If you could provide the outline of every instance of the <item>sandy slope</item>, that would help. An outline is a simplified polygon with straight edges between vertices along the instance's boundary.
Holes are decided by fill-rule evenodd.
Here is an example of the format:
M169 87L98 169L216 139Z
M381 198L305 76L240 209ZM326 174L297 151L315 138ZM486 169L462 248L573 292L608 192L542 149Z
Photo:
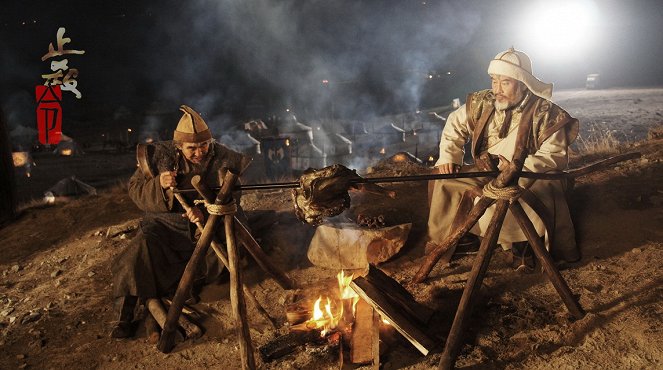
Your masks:
M644 157L580 179L576 185L573 208L583 259L561 271L587 313L582 320L572 321L551 285L541 274L521 275L511 270L502 251L495 254L467 335L467 339L457 366L468 369L576 369L580 368L645 369L663 367L663 274L660 269L663 256L663 144L660 138L623 149L642 151ZM228 283L206 287L196 308L201 312L201 320L207 331L202 338L179 345L172 354L162 354L147 342L142 328L132 340L113 340L108 337L108 323L113 320L110 309L110 263L132 237L132 232L112 238L103 237L107 228L141 216L121 186L97 196L65 202L52 207L28 209L18 221L0 231L0 272L3 278L0 293L0 368L88 369L219 368L238 369L239 357L227 296ZM426 283L414 286L408 283L420 264L424 252L420 240L426 220L425 184L390 184L400 195L395 201L364 194L353 195L353 207L349 213L370 212L386 214L388 223L414 222L414 229L404 251L381 268L405 285L419 301L437 310L428 333L442 345L474 258L462 257L447 267L437 266ZM306 251L313 229L298 222L292 214L289 193L283 192L245 194L243 201L247 211L276 210L278 222L258 236L264 248L282 268L310 293L328 288L336 272L312 266L306 259ZM605 113L614 125L633 118L631 111L615 108L615 99L641 99L646 108L637 120L654 124L661 105L645 100L644 96L663 98L663 89L596 92L568 92L567 98L557 95L557 100L587 120ZM284 305L291 295L251 264L246 270L246 281L256 293L257 299L280 324L276 331L250 306L251 334L257 348L286 331ZM423 358L412 346L396 335L386 339L390 350L381 357L385 369L429 369L439 362L439 352ZM334 357L316 348L308 348L267 365L258 360L261 369L316 369L337 368ZM576 165L588 159L579 156L574 159ZM399 168L390 168L385 173L398 173Z

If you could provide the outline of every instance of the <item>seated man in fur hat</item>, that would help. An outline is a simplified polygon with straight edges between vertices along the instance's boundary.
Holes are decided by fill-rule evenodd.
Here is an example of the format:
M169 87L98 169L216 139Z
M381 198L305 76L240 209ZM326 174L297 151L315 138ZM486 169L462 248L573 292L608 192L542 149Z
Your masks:
M250 161L247 157L215 142L206 123L200 115L188 106L183 105L180 109L183 114L174 132L173 140L156 143L151 158L147 158L147 167L139 168L131 178L128 187L129 195L138 207L145 211L138 233L127 248L118 255L112 266L116 319L111 334L115 339L133 336L133 314L138 299L160 298L173 295L196 244L196 222L205 220L206 212L202 206L193 206L193 200L199 197L194 193L182 194L193 209L186 213L178 201L174 201L173 188L191 188L191 178L198 174L208 186L219 186L217 170L226 169L241 174ZM200 267L199 280L205 278L211 281L221 273L220 264L210 247L204 265ZM235 201L239 207L239 196L234 194Z
M514 153L517 129L521 124L533 124L527 148L529 154L524 163L523 170L542 173L560 171L567 168L568 160L567 148L577 137L579 123L561 108L550 101L552 94L552 84L543 83L533 76L530 58L524 53L511 48L500 53L490 62L488 69L493 88L469 94L465 104L449 115L440 140L440 156L435 166L440 174L490 169L490 162L501 170L511 161ZM525 189L519 200L554 258L558 260L575 261L579 259L574 230L565 196L566 180L534 180L520 179L519 185ZM428 250L445 239L451 229L459 225L472 207L473 196L463 196L467 190L485 184L490 179L480 178L435 180L431 201L431 207L428 222ZM505 249L511 248L516 268L531 270L534 260L524 235L512 215L508 212L497 242ZM495 208L493 204L470 231L475 237L484 235ZM464 148L467 141L471 141L471 154L479 168L463 166ZM446 251L444 258L448 261L455 251ZM471 238L463 238L461 242L471 243Z

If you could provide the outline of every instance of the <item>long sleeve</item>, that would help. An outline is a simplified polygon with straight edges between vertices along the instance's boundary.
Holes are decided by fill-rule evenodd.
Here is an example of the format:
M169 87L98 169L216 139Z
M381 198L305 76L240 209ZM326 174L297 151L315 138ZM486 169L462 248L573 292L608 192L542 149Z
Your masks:
M131 198L140 209L147 212L168 212L172 207L172 196L168 196L163 190L160 185L158 176L148 180L139 168L131 178L129 182L128 191Z
M462 165L464 153L464 146L470 135L467 125L466 105L463 105L449 115L443 130L439 147L439 158L434 166L438 166L447 163L452 163Z
M566 169L568 165L567 136L564 129L560 129L543 142L541 146L534 154L527 157L524 163L524 169L528 171L541 173L553 171L561 171Z

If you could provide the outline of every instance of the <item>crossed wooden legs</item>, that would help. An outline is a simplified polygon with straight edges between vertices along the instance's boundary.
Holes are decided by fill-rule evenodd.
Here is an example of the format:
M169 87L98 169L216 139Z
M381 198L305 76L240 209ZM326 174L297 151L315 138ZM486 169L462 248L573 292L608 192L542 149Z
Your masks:
M545 273L559 294L570 313L577 319L582 318L585 313L554 264L532 223L517 200L497 199L495 212L482 241L461 299L439 364L439 369L452 369L462 344L462 335L466 328L470 314L490 261L507 211L511 211L527 238L543 268ZM495 200L483 194L462 224L457 228L436 248L431 252L422 266L414 277L414 282L423 282L439 259L449 247L453 247L474 225Z
M242 278L238 260L239 255L236 240L236 236L264 270L274 277L279 284L285 289L290 289L294 287L294 282L272 264L245 227L236 218L233 212L212 212L210 208L210 217L203 228L202 223L197 223L197 228L202 229L202 233L182 276L168 313L167 319L157 348L163 352L169 352L173 349L178 317L180 316L186 295L190 289L195 271L202 257L210 244L223 264L228 268L230 275L230 298L233 315L236 323L236 332L238 337L242 364L242 369L255 369L254 349L249 330L245 301L245 296L256 305L257 309L271 321L271 319L257 302L250 291L242 282ZM235 204L230 201L230 193L238 176L228 171L223 179L222 187L215 199L208 189L201 183L199 177L192 178L192 184L208 202L214 201L214 205L222 210L224 206L230 209ZM227 254L215 239L214 234L217 225L222 217L226 239ZM190 207L180 195L176 197L185 209Z

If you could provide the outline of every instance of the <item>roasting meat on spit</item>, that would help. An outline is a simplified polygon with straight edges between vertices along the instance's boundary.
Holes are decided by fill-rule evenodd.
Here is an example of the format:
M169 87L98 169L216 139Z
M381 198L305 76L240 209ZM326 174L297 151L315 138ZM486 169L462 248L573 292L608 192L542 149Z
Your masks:
M381 194L394 198L395 192L387 190L377 185L368 183L362 183L362 178L353 170L339 164L335 164L318 170L312 170L304 173L299 180L300 186L292 191L293 202L296 216L302 221L312 225L318 225L322 223L324 217L332 217L338 215L350 206L350 197L347 191L351 189Z

